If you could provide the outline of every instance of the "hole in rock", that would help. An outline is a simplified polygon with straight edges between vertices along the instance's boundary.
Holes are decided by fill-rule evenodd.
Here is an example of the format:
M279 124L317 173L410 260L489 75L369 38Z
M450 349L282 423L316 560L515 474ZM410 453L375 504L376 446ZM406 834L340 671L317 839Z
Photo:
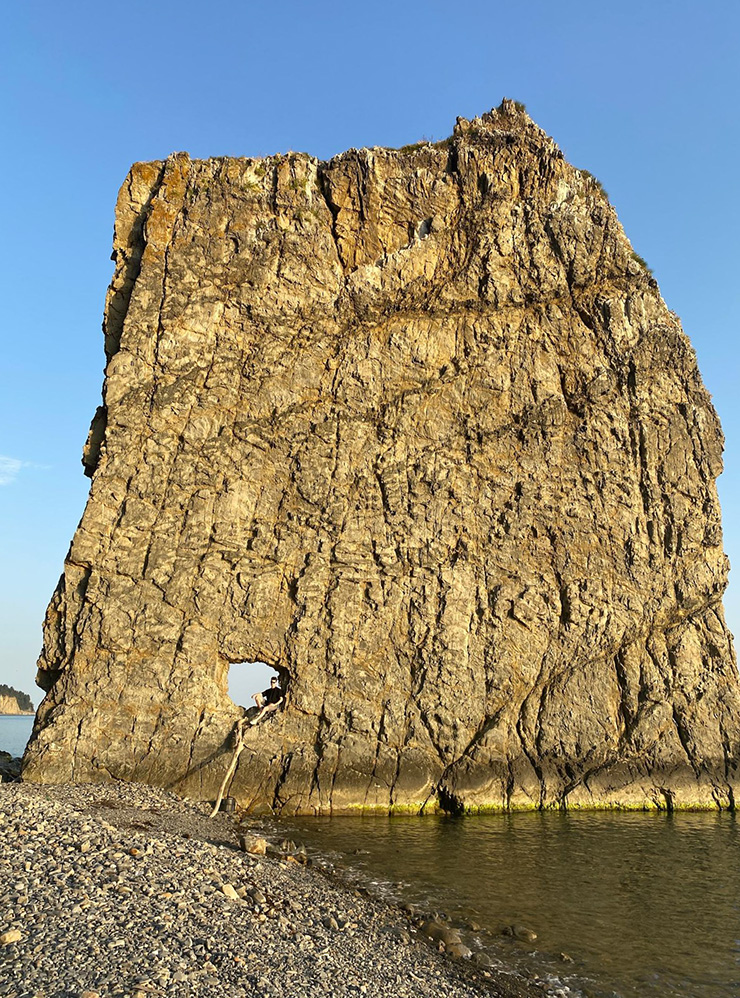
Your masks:
M231 663L228 676L228 692L231 699L236 704L246 708L255 707L255 702L251 696L257 692L262 692L269 688L271 679L275 676L281 679L281 687L285 692L285 676L281 674L279 670L262 661Z

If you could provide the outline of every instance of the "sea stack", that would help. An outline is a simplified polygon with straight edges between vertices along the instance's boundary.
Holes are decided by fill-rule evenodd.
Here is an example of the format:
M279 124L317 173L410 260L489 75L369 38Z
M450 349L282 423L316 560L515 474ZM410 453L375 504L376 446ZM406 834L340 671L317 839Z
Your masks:
M42 782L137 780L213 800L232 760L234 724L243 714L226 693L230 664L262 661L280 671L286 708L247 734L230 793L244 806L294 813L443 807L458 810L554 807L734 807L740 737L739 676L720 601L728 579L715 481L721 470L722 433L688 340L626 236L598 180L568 164L557 146L514 101L507 101L473 121L459 119L449 140L394 149L351 150L325 163L305 154L193 161L184 153L132 167L117 201L113 274L104 323L107 362L103 395L83 456L91 494L47 615L37 682L46 692L24 760L24 779Z

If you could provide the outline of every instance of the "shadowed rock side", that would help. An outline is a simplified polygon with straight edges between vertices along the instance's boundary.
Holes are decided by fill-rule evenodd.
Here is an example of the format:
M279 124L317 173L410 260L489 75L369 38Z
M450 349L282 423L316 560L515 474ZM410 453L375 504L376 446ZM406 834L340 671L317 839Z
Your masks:
M598 183L566 162L555 144L515 104L509 101L472 123L460 119L449 141L401 149L351 150L326 163L295 153L264 159L191 160L184 154L133 167L117 200L113 280L107 303L104 405L96 415L84 458L92 482L89 500L46 619L38 683L47 691L24 762L24 778L41 782L137 779L201 798L214 798L232 756L230 733L241 712L226 695L229 663L260 660L279 668L287 689L285 712L248 732L232 791L243 803L295 812L354 808L600 806L734 806L740 717L737 670L720 600L728 578L714 481L721 469L722 434L686 336L632 249Z

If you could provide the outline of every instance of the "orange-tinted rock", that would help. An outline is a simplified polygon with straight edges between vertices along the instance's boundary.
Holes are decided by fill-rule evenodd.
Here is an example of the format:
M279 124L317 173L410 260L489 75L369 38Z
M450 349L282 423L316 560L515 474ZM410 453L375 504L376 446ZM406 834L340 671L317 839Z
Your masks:
M598 183L566 162L555 144L510 101L496 111L457 126L450 141L403 150L352 150L325 164L306 155L193 161L183 154L133 168L118 197L114 251L116 267L107 302L105 398L85 453L91 495L46 619L38 682L47 690L25 758L24 778L40 781L137 779L214 799L233 753L230 735L240 711L226 695L229 663L261 660L279 668L286 687L286 709L268 724L249 729L231 792L243 805L292 811L423 806L439 799L448 807L612 806L727 806L733 804L740 729L737 670L720 603L727 579L715 482L721 468L722 434L688 340L630 245Z

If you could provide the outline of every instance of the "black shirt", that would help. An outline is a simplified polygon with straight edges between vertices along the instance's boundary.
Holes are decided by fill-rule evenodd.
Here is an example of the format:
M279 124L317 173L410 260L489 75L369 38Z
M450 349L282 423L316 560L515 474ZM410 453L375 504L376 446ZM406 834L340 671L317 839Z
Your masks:
M267 704L275 704L279 703L283 696L282 691L279 686L271 687L263 692L262 696Z

